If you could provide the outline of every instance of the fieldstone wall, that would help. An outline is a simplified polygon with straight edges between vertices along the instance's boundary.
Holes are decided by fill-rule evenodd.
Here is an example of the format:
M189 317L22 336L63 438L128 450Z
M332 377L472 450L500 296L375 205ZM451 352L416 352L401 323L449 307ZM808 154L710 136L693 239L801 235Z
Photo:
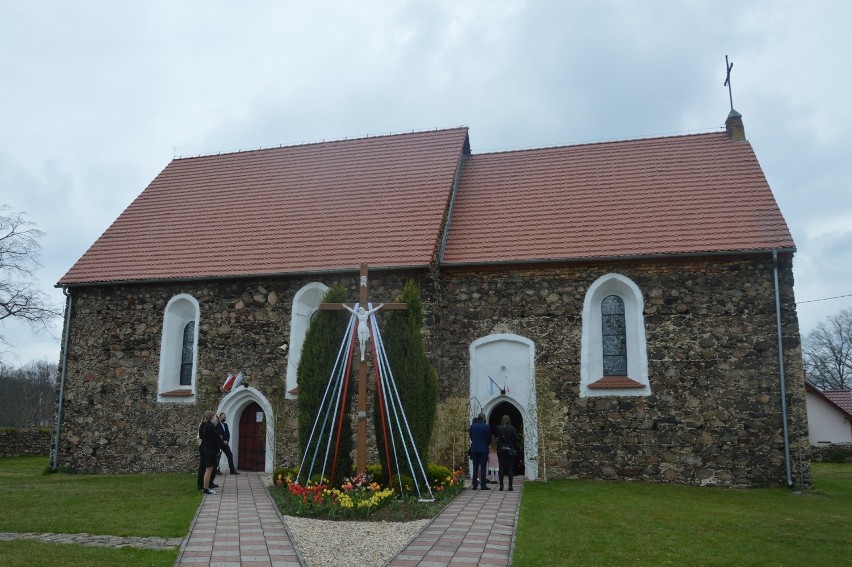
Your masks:
M852 444L848 443L838 443L834 444L823 444L812 446L812 461L817 462L852 463Z
M786 482L782 437L777 339L772 257L693 259L572 265L560 268L527 266L497 271L445 270L440 282L432 352L445 392L465 393L468 382L468 348L473 340L494 333L516 333L536 342L536 375L547 374L554 396L564 420L547 463L549 476L646 480L729 486L779 485ZM583 302L587 288L599 277L612 272L631 278L643 293L651 396L580 398L580 357ZM781 262L780 279L791 449L796 475L810 483L804 383L789 256Z
M432 352L446 391L454 383L467 384L468 344L488 334L511 332L536 341L536 374L547 373L564 418L562 432L547 464L550 476L647 480L731 486L749 486L786 483L781 424L779 376L772 257L762 257L667 260L517 269L510 271L445 271L435 315L436 336ZM651 397L580 398L580 354L583 302L587 288L600 276L613 272L628 276L643 293ZM780 271L783 330L792 457L803 456L803 463L793 465L797 478L810 483L804 384L790 257L782 260Z
M51 451L52 441L52 431L45 428L29 429L7 428L0 428L0 457L31 456L49 455Z
M772 258L768 256L574 264L559 267L503 266L498 270L445 269L441 272L371 272L370 293L372 301L396 301L409 277L418 280L423 298L426 347L440 377L442 398L468 395L470 343L491 333L515 333L536 342L536 375L547 375L562 423L547 463L549 477L615 478L730 486L776 485L785 483ZM296 401L285 399L286 356L277 347L288 340L292 298L307 282L344 283L353 302L358 296L356 272L334 278L275 278L166 285L93 286L73 289L74 304L59 464L83 472L196 470L196 427L205 409L216 410L224 395L219 388L228 371L239 368L273 406L276 466L298 463ZM584 398L579 397L582 308L586 290L600 276L613 272L629 277L643 292L651 396ZM170 297L187 292L200 303L196 402L164 403L156 401L163 312ZM790 257L781 257L780 269L784 352L794 480L810 483L804 384ZM374 455L371 426L368 458Z
M285 400L287 355L277 348L288 340L293 296L314 278L280 278L166 285L93 286L73 289L73 310L60 442L60 465L84 472L193 471L197 469L197 426L205 410L216 410L225 395L220 388L228 371L241 368L249 384L263 394L272 406L275 431L275 464L298 463L296 400ZM157 402L160 347L164 309L170 299L181 292L192 295L200 305L195 403ZM425 274L378 272L371 275L371 296L378 301L397 300L407 279ZM339 275L337 280L349 289L352 302L358 299L358 277L357 273ZM428 280L423 287L424 303L430 300ZM330 286L336 281L325 279L323 283Z

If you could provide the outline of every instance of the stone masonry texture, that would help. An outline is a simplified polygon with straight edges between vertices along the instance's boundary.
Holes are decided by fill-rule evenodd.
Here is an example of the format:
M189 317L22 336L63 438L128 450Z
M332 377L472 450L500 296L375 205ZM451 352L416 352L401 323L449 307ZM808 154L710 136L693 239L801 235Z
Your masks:
M370 301L396 301L408 278L418 282L424 302L425 346L440 379L441 398L468 395L469 344L491 333L514 333L535 341L535 374L546 375L564 421L547 463L548 477L626 479L722 486L780 485L786 482L772 256L766 255L715 257L444 269L440 271L370 271ZM194 471L197 458L196 427L206 409L216 409L223 396L220 386L227 372L239 368L273 406L276 464L296 464L296 401L285 399L286 354L276 347L288 341L293 294L310 282L343 283L354 302L358 295L356 274L328 275L165 284L88 286L75 288L58 464L81 472ZM631 279L642 291L651 396L580 398L580 353L583 302L589 285L606 273L618 273ZM163 312L170 298L180 293L190 293L200 304L196 401L190 404L156 401ZM804 381L790 255L778 258L792 475L794 483L810 484Z

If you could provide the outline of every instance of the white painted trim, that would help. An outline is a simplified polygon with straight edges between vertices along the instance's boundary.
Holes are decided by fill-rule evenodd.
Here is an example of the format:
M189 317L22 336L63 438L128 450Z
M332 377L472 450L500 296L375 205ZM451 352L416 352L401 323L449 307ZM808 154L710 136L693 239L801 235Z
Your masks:
M188 294L178 294L171 298L164 310L163 323L161 334L160 358L158 380L158 401L169 403L195 403L196 383L198 364L198 342L200 331L200 309L198 301L192 296ZM168 397L161 396L163 392L187 388L180 385L180 366L183 342L183 331L186 324L194 320L195 328L193 350L193 363L191 383L190 388L192 392L192 396Z
M509 402L518 409L524 421L525 450L524 459L526 478L533 480L537 479L538 466L537 411L535 377L535 342L520 335L504 333L485 336L473 341L469 347L470 363L469 389L471 398L476 398L482 406L482 412L489 416L492 409L502 402ZM509 358L501 359L492 354L480 356L484 348L501 342L524 346L527 355L522 359L511 359L512 348L500 350ZM493 394L489 390L489 374L501 386L508 385L508 392L502 395L496 386ZM499 376L497 370L502 370L505 376Z
M297 374L303 345L311 316L317 311L318 307L329 288L320 282L313 282L304 286L294 295L291 312L290 333L288 351L288 361L285 385L285 399L295 399L298 397L288 393L297 387Z
M641 291L633 281L622 275L615 273L609 273L597 279L589 288L585 296L583 310L581 348L581 374L580 397L628 396L646 396L651 394L648 372L647 352L644 322L644 299ZM609 389L601 390L588 388L589 384L598 380L603 376L601 325L601 301L609 295L617 295L624 301L627 348L627 376L644 386L640 388Z
M253 402L257 402L264 411L266 428L265 443L265 457L264 472L271 474L274 466L275 430L274 424L275 418L270 402L258 390L250 386L246 387L239 386L223 398L217 410L217 415L225 411L231 421L229 425L231 436L230 446L234 457L235 466L239 468L239 423L243 409Z

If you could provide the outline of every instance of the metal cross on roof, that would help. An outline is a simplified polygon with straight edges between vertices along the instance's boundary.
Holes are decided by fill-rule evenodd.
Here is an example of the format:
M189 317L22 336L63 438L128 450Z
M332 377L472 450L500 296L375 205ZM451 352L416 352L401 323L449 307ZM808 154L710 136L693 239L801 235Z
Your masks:
M728 55L726 55L726 79L722 86L728 86L731 110L733 110L732 96L731 87L731 76L730 76L733 65L733 63L728 61Z

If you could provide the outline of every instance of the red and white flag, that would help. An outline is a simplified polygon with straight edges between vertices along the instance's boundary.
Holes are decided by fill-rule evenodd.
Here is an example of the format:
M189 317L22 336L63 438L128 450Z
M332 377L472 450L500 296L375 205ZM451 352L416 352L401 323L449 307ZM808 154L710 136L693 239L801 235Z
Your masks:
M228 390L234 385L235 377L232 373L229 373L226 378L225 381L222 386L222 389L226 391Z
M240 385L243 381L244 380L244 376L242 372L239 372L233 383L233 388L235 388Z

